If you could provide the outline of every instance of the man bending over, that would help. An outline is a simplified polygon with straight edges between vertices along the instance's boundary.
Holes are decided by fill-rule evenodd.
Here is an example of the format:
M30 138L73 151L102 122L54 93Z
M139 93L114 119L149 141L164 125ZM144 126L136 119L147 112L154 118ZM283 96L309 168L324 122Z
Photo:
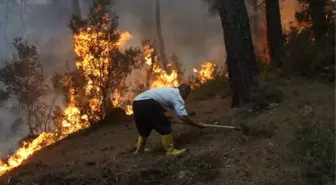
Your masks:
M200 123L197 123L190 119L186 110L184 101L188 96L190 94L191 90L190 86L183 84L177 88L165 87L151 89L144 92L135 97L133 104L133 108L135 121L137 130L139 135L137 143L137 147L135 153L143 152L148 138L150 134L153 129L162 135L162 142L163 146L167 152L167 155L176 156L181 154L185 152L185 149L175 149L173 142L173 138L171 124L170 120L165 114L166 111L174 109L177 116L186 124L200 128L204 128L204 124Z

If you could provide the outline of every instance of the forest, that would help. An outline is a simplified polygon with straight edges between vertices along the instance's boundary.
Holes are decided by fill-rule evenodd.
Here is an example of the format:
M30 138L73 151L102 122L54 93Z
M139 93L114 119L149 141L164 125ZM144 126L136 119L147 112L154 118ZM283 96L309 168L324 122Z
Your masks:
M0 184L251 184L259 185L294 184L330 185L335 182L335 2L331 0L208 0L181 1L149 0L145 2L114 0L47 0L38 2L33 0L0 0L0 180ZM171 112L166 113L172 121L177 145L190 149L185 156L175 158L163 155L157 135L151 137L150 147L154 148L149 154L133 155L137 135L133 117L132 103L135 96L146 90L161 87L177 87L182 84L189 84L193 90L186 104L188 112L193 119L215 124L214 128L194 129L179 123ZM178 7L190 8L190 16L181 14L187 10ZM222 129L227 126L240 130ZM190 18L196 15L201 19Z

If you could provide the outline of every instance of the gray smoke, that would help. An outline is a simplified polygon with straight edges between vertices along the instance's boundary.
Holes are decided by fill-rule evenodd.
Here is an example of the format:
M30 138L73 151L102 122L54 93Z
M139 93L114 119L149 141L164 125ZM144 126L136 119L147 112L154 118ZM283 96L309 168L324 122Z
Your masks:
M223 43L223 34L219 18L210 14L208 10L208 4L203 0L187 0L183 1L179 0L161 0L161 16L162 32L165 43L166 52L168 57L174 54L178 56L182 63L187 73L191 72L193 67L195 67L206 60L211 60L216 62L219 64L224 64L225 54L225 49ZM155 12L155 0L144 1L118 0L116 2L115 10L120 17L120 28L136 36L136 43L142 38L149 39L155 39L156 35Z

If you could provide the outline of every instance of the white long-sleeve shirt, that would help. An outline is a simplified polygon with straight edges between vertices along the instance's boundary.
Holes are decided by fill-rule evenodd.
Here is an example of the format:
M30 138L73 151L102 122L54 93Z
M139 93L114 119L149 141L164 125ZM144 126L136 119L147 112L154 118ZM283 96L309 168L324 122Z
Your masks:
M179 116L184 116L188 115L186 110L184 101L180 94L179 90L177 88L167 87L161 87L159 88L154 88L146 91L138 95L134 98L134 101L152 99L158 102L166 111L171 110L175 110L176 115Z

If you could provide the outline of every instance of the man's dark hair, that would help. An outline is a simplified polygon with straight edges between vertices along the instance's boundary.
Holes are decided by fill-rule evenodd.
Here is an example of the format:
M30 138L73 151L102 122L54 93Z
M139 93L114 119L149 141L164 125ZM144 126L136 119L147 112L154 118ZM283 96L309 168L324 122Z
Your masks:
M178 88L179 90L183 90L182 89L187 91L190 92L191 92L191 87L189 85L185 84L181 84Z

